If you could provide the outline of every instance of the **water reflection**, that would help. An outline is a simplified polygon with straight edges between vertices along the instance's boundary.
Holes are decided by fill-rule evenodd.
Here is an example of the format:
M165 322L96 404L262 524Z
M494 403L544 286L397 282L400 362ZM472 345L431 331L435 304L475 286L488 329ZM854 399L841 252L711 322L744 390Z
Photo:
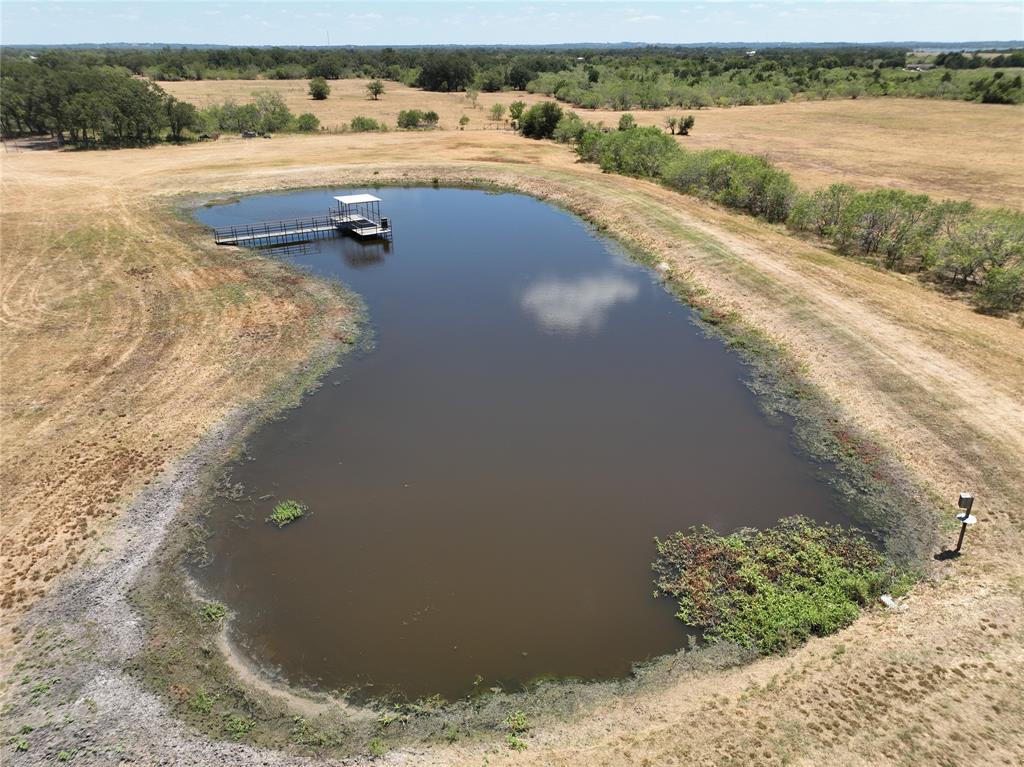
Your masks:
M604 325L612 308L617 304L631 302L639 295L639 288L635 283L618 274L608 274L585 276L572 280L564 280L556 278L544 278L528 286L521 297L521 305L547 332L565 335L575 335L583 331L596 332Z
M361 242L345 248L344 254L346 262L350 267L361 268L380 264L391 251L391 242L383 242Z

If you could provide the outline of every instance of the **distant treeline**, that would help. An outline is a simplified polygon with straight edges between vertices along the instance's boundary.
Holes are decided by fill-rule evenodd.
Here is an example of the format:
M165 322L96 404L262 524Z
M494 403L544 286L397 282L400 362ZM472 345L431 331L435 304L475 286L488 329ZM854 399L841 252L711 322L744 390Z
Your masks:
M771 48L755 50L720 48L525 49L503 48L438 49L202 48L51 50L36 54L22 48L3 51L4 69L10 61L63 59L87 67L116 67L155 81L230 79L380 78L435 91L479 91L526 90L546 94L579 107L625 109L676 106L687 108L775 103L797 97L819 99L894 96L972 100L994 103L1021 103L1024 99L1018 68L1024 65L1024 50L994 55L939 54L935 60L947 63L929 71L908 71L906 49L864 46L845 46L833 48Z
M1019 68L1024 67L1024 51L1016 50L1003 53L975 53L967 54L960 52L939 53L934 60L935 65L951 69L1001 68L1010 67Z
M971 291L971 299L980 310L995 313L1020 310L1024 305L1024 213L1008 210L979 209L968 201L933 201L926 195L886 189L861 192L841 183L813 192L799 190L789 175L764 158L723 150L690 151L683 148L672 136L655 127L637 127L629 115L623 115L617 131L586 122L549 101L529 108L518 123L523 134L571 143L582 160L598 163L604 171L655 179L679 192L695 195L775 223L785 223L791 230L817 236L833 245L839 253L864 258L888 269L924 274L951 289Z

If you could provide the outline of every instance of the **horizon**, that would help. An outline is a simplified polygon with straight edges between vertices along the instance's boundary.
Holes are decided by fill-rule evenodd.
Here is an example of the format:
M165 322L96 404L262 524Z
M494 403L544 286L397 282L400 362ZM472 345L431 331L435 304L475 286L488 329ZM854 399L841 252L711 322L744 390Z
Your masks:
M704 0L700 2L564 0L557 2L501 2L494 0L470 3L435 0L419 3L385 0L370 7L353 3L225 1L214 3L186 2L49 2L45 0L9 0L0 5L3 46L82 46L351 47L501 47L590 46L896 45L910 43L926 45L986 43L1018 44L1024 36L1024 4L990 0L930 3L919 0ZM840 41L833 30L845 30Z

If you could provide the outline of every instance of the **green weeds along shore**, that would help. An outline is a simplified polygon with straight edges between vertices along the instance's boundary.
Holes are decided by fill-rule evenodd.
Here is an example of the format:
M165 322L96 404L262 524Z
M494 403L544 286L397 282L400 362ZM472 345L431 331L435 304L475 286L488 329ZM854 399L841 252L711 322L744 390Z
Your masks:
M767 654L789 650L813 636L828 635L854 622L861 608L899 582L901 573L858 532L796 516L783 519L775 527L762 530L744 529L725 537L704 526L677 533L665 540L654 539L658 554L654 567L658 594L669 595L678 601L677 617L685 623L703 628L708 638L733 642Z

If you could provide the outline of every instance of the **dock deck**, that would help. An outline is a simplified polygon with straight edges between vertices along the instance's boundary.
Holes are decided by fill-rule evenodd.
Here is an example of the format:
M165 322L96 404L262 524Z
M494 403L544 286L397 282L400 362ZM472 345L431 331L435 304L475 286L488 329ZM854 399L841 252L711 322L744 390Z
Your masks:
M379 199L370 195L362 194L336 197L338 204L337 208L330 210L326 216L264 222L218 228L214 230L214 239L217 244L254 248L266 248L308 242L347 233L360 239L391 239L392 231L389 219L380 215Z

